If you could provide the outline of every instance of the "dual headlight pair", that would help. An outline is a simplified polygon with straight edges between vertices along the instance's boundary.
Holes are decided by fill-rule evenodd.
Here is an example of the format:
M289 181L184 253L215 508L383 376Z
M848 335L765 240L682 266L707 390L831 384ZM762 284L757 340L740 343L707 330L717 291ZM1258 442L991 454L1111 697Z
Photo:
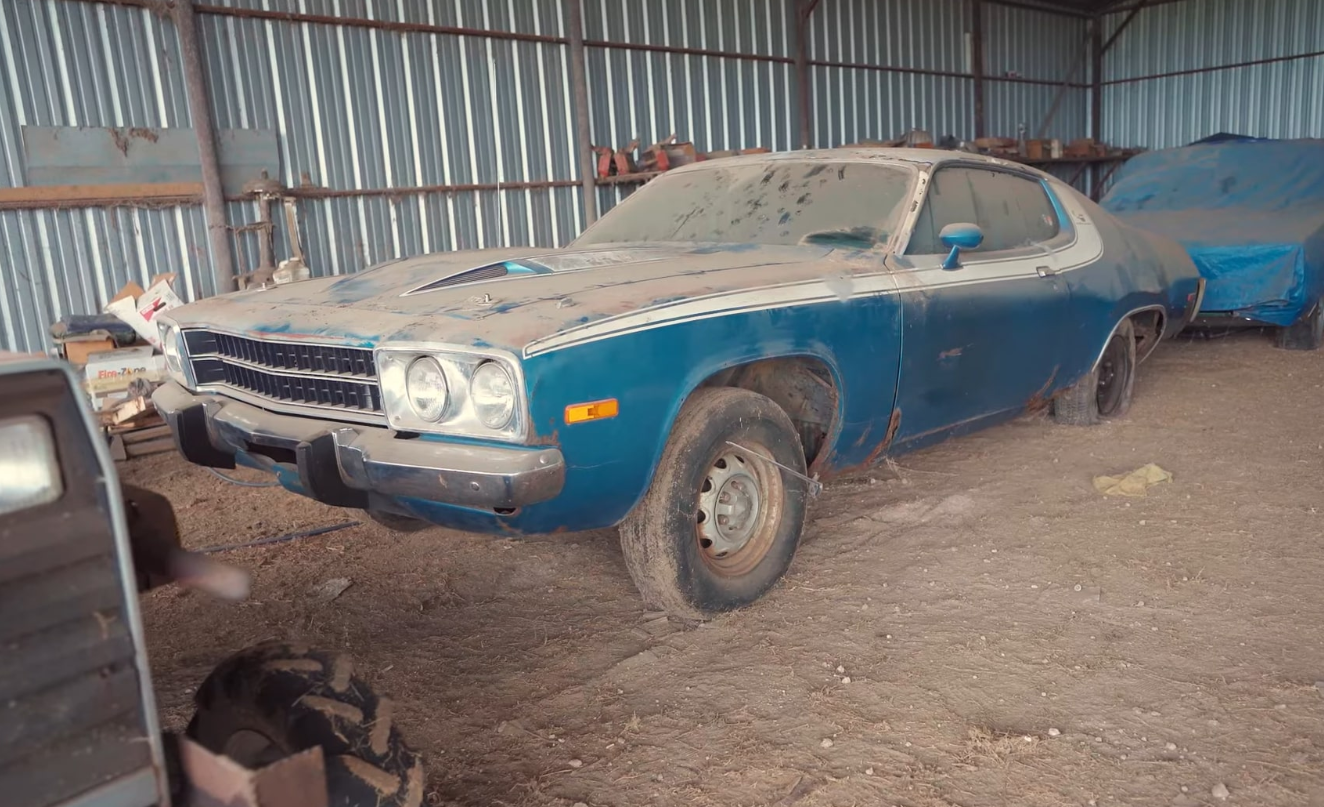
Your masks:
M498 359L464 353L425 353L379 349L375 355L384 408L391 426L400 430L442 432L476 436L490 436L510 439L519 437L519 386L515 375L505 362Z
M500 357L462 352L425 351L430 345L381 347L374 353L383 406L389 425L398 430L515 440L522 438L519 377L510 362ZM170 376L185 387L192 387L181 330L172 323L161 321L159 325L162 350Z

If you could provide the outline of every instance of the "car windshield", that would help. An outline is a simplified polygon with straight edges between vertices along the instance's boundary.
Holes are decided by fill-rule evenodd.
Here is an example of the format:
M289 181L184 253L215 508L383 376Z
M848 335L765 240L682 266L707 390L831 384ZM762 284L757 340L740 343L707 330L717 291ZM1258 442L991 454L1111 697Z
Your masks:
M618 243L671 242L748 243L766 245L818 244L849 249L867 249L887 241L897 225L910 198L911 172L896 165L816 160L789 160L719 166L659 176L605 216L573 244L578 247Z

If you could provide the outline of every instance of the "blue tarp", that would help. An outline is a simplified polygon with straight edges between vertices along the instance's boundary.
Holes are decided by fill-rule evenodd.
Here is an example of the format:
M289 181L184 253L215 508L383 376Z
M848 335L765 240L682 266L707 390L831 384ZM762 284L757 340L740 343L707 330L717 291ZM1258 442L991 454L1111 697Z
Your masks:
M1189 146L1140 154L1124 165L1101 205L1130 224L1175 238L1188 250L1207 283L1204 312L1232 312L1275 325L1289 325L1324 294L1324 140L1268 140L1219 135Z

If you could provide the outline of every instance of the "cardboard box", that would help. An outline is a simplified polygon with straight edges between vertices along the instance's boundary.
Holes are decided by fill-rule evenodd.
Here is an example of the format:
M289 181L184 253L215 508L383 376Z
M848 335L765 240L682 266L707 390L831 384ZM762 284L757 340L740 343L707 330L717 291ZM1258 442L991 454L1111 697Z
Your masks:
M130 282L105 306L104 311L113 314L131 327L145 341L154 347L160 349L158 329L155 320L157 314L183 304L170 285L176 275L172 273L156 276L147 290L143 291L137 284Z
M164 355L156 354L151 347L143 346L106 351L89 355L84 372L88 391L95 398L102 398L127 389L134 377L142 377L157 384L166 380L167 373Z
M1087 157L1092 156L1094 149L1094 141L1090 138L1078 138L1070 142L1065 150L1065 156L1074 158Z
M108 335L103 335L99 333L95 333L82 336L70 337L58 341L63 357L71 363L77 365L82 365L86 364L91 354L115 350L115 341Z

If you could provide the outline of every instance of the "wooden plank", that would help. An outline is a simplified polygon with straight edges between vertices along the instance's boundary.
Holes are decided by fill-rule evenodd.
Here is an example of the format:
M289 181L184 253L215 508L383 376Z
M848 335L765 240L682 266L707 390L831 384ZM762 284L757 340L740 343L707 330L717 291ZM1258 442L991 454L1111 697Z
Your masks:
M147 202L161 203L182 202L199 202L202 192L202 184L198 182L174 182L170 183L132 183L97 185L70 185L0 188L0 209L39 208L58 206L98 206Z
M132 458L167 452L176 450L173 438L165 437L126 445L125 449L128 457Z
M126 445L131 444L139 443L163 437L171 437L171 432L169 426L163 424L161 425L150 426L120 433L121 438Z

